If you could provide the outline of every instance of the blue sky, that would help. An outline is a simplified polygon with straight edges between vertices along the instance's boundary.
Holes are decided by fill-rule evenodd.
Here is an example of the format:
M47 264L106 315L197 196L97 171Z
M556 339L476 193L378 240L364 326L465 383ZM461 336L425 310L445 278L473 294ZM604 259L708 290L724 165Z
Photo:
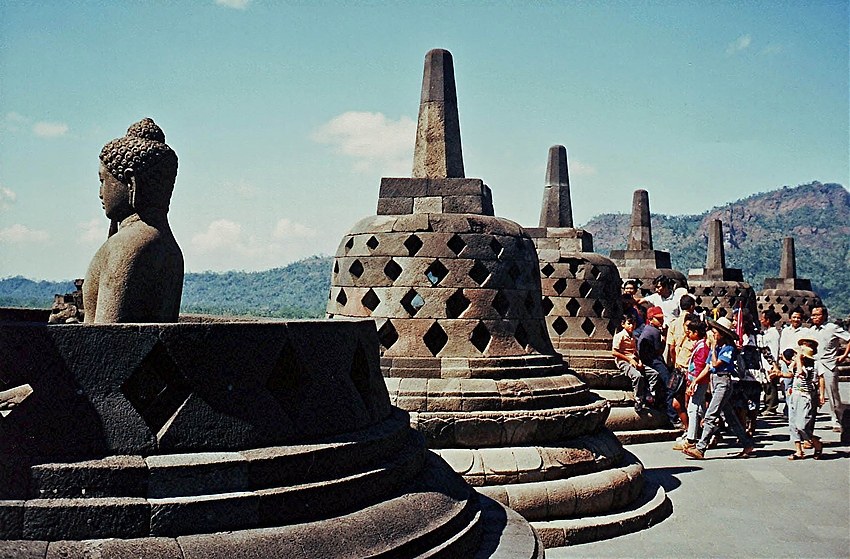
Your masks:
M762 191L819 180L848 185L848 44L848 2L285 2L254 0L147 2L35 2L0 1L0 276L58 279L81 277L109 228L97 197L99 149L144 116L155 118L181 161L169 219L184 253L187 271L272 268L317 253L332 254L345 231L361 218L375 213L380 176L409 176L424 54L432 48L448 48L454 56L466 174L490 184L497 214L533 227L538 221L548 146L562 143L568 148L575 220L581 225L598 213L628 212L634 188L649 189L653 213L692 214Z

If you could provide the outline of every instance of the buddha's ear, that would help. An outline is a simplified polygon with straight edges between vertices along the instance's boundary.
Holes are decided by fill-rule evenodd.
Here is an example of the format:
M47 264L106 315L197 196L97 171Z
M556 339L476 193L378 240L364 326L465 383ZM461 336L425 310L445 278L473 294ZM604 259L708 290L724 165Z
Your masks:
M131 208L135 209L136 191L136 182L134 170L132 168L128 168L124 170L124 176L126 181L127 179L129 198L129 203Z

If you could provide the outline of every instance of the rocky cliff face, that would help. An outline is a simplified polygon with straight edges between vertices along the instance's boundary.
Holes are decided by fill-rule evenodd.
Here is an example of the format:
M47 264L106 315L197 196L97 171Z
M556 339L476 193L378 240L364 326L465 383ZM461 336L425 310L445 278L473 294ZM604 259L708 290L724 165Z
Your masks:
M814 183L762 193L712 209L700 215L674 216L652 215L653 238L655 249L670 251L674 268L684 271L704 266L708 224L714 219L723 220L727 266L742 268L746 279L759 290L765 277L777 277L781 237L795 236L798 276L812 279L813 285L836 316L850 314L850 197L850 193L842 185ZM624 214L603 214L592 219L583 227L593 233L595 250L606 255L611 249L625 247L628 230L629 215Z

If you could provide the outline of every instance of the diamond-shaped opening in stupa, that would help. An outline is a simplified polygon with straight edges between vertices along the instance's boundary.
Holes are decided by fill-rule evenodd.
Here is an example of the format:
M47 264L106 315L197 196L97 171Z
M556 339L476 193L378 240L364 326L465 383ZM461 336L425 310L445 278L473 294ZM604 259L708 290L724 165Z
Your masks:
M466 243L458 234L454 234L451 238L447 243L448 248L456 255L460 255L461 252L466 245Z
M446 313L447 317L452 319L459 318L462 314L470 305L470 301L464 294L462 289L458 289L446 300Z
M561 317L557 317L552 323L552 327L559 336L564 334L568 328L567 322Z
M514 336L518 343L522 348L526 348L529 342L528 335L525 329L520 322L515 329Z
M425 302L424 298L414 289L410 289L403 297L400 302L402 306L408 313L411 317L416 315L419 310L424 306Z
M448 341L448 336L440 325L435 321L422 338L426 346L432 355L436 357L445 346Z
M588 297L588 296L592 290L592 286L587 282L583 280L579 287L579 292L580 296L584 298Z
M595 326L593 322L590 318L585 318L581 324L581 328L587 336L592 336L595 329Z
M567 287L567 282L565 278L560 278L553 284L553 288L557 294L561 295L565 291Z
M353 248L354 244L354 238L350 237L344 246L344 253L346 254Z
M572 297L566 305L566 309L570 317L574 317L577 316L581 306L579 302Z
M604 317L605 310L605 306L600 300L596 300L593 305L592 309L597 317Z
M388 319L378 330L378 336L380 343L383 348L388 350L396 343L399 338L398 333L391 321Z
M549 297L543 297L542 300L542 308L545 315L548 315L554 307L554 305L552 302Z
M491 339L491 334L483 322L479 322L473 330L470 337L471 342L479 352L484 353Z
M336 302L341 306L345 306L347 302L348 299L344 289L340 288L338 295L337 293Z
M364 295L361 299L361 304L370 311L370 315L380 304L380 299L373 289L370 288Z
M484 284L489 277L490 273L489 269L479 261L475 260L474 264L468 273L468 276L476 282L479 286Z
M433 286L437 285L448 275L449 271L439 260L435 260L425 271L425 275L429 281Z
M349 271L353 277L358 278L362 276L364 272L364 268L362 264L359 259L355 259L349 267Z
M509 299L503 294L502 290L498 291L491 304L491 305L503 319L506 316L510 308L510 303Z
M497 259L502 253L504 249L503 245L494 237L491 241L489 245L492 251L496 255Z
M554 273L555 269L554 268L550 263L546 263L541 269L541 272L544 277L550 277L552 273Z
M419 251L422 247L424 243L416 234L412 234L405 240L403 244L407 248L408 252L408 256L415 256Z
M366 245L370 250L370 251L374 251L379 245L380 243L378 239L373 235L367 240Z
M386 277L393 281L397 280L400 276L403 270L401 266L396 262L394 260L390 259L384 267L383 271Z

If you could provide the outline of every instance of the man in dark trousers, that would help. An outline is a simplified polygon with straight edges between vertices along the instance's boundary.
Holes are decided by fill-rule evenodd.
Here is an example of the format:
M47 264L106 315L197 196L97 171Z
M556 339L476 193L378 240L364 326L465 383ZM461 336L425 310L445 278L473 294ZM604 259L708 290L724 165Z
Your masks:
M674 396L679 384L674 373L669 370L665 363L664 358L665 341L661 330L664 322L663 310L658 306L653 306L647 310L647 322L638 340L638 351L640 359L645 367L649 367L658 373L663 385L663 394L652 394L657 400L663 397L664 401L664 410L671 425L678 429L684 429L684 425L679 418L677 413L673 406Z

